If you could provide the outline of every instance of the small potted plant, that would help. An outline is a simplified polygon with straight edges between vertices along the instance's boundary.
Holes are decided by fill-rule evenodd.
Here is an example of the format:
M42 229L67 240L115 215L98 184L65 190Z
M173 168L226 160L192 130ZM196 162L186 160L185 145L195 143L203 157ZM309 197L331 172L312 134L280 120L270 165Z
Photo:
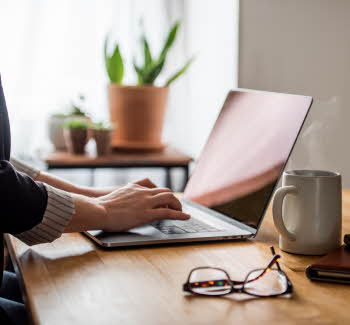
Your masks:
M88 134L89 124L88 122L77 119L70 119L64 123L64 136L67 148L70 153L75 154L85 154L85 147L87 143L89 138Z
M85 97L80 94L78 100L71 101L68 113L56 113L51 115L48 122L48 127L49 137L56 151L66 151L67 149L63 133L63 126L65 122L69 119L76 119L88 122L92 121L83 108L84 106Z
M94 123L91 125L92 135L96 143L96 148L97 156L102 156L107 155L110 153L111 145L111 141L113 129L111 126L103 122L97 122L99 123Z
M156 82L165 65L168 53L174 43L180 23L176 22L171 28L160 52L156 55L151 49L149 43L144 33L141 38L141 44L143 56L143 62L139 63L134 59L134 69L136 73L138 81L137 85L133 86L126 86L122 85L124 73L124 64L120 49L118 44L115 45L113 52L108 53L108 37L106 38L104 50L105 66L110 82L108 89L109 99L110 118L113 125L115 122L118 127L113 134L112 145L116 147L135 149L157 149L163 146L161 139L169 86L187 70L191 64L192 59L188 60L183 66L166 80L164 84L156 86Z
M62 127L67 117L67 114L61 113L56 113L51 115L48 122L48 126L49 138L54 147L56 151L66 151L66 145L63 133L63 129Z

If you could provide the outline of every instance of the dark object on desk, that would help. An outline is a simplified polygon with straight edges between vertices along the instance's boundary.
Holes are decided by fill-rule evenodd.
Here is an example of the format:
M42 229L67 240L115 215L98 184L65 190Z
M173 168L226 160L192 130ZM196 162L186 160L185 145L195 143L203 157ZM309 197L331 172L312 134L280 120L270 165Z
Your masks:
M87 155L73 155L66 152L56 152L48 154L44 159L48 169L74 169L76 168L91 169L91 176L90 185L94 186L94 171L98 168L164 168L166 172L166 187L172 189L171 170L173 168L181 168L184 172L184 183L183 188L186 184L189 177L189 165L193 158L170 146L167 146L163 151L114 151L109 155L98 157Z
M321 258L311 265L306 269L306 274L308 278L312 280L330 282L350 284L350 249L345 245L344 245L325 256Z
M344 243L346 246L346 247L350 249L350 234L346 234L345 236L344 234Z

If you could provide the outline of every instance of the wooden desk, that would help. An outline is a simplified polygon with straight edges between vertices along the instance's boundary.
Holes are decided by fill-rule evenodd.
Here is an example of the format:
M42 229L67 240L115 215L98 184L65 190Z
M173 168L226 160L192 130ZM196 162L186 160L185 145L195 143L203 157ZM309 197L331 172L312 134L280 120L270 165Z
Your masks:
M51 153L42 158L46 164L48 169L72 169L76 168L91 169L91 176L90 185L93 186L94 180L94 170L98 168L164 168L166 172L166 187L172 188L171 173L171 168L182 168L184 172L184 184L187 183L189 175L189 165L193 158L170 146L168 146L161 151L113 151L110 155L98 157L89 154L83 155L74 155L67 152L57 152Z
M350 286L308 281L304 272L306 266L317 257L304 257L281 252L281 264L293 283L295 290L293 298L250 299L245 297L232 295L225 298L206 298L190 296L182 292L182 286L191 268L203 265L219 266L228 270L233 278L239 278L252 268L265 266L271 257L268 247L273 244L277 248L277 234L273 227L270 213L269 213L256 240L241 242L228 242L146 248L120 249L109 251L99 249L83 235L77 234L65 235L60 239L51 244L45 244L30 248L11 236L6 239L14 262L21 277L28 307L35 324L65 325L72 324L143 324L147 325L170 324L306 324L350 324L349 304L350 298ZM343 199L344 230L350 233L350 191L345 191Z

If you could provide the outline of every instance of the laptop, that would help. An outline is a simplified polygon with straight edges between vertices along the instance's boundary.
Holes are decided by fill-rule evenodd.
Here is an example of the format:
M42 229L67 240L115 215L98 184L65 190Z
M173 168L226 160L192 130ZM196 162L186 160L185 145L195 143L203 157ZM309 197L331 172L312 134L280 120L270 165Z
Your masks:
M84 233L99 245L105 247L116 247L190 242L246 239L255 237L258 231L276 186L294 146L312 103L312 97L242 89L237 89L229 92L205 145L197 160L192 174L181 198L183 210L191 215L190 219L185 221L165 220L132 229L122 233L111 233L98 230Z

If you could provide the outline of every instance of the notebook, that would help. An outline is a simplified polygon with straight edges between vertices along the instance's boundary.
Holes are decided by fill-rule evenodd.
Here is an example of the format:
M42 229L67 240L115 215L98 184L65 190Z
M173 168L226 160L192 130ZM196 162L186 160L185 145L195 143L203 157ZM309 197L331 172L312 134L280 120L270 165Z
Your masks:
M331 252L327 255L321 258L311 265L307 267L306 272L307 277L312 280L330 282L343 283L350 284L350 249L344 245Z

